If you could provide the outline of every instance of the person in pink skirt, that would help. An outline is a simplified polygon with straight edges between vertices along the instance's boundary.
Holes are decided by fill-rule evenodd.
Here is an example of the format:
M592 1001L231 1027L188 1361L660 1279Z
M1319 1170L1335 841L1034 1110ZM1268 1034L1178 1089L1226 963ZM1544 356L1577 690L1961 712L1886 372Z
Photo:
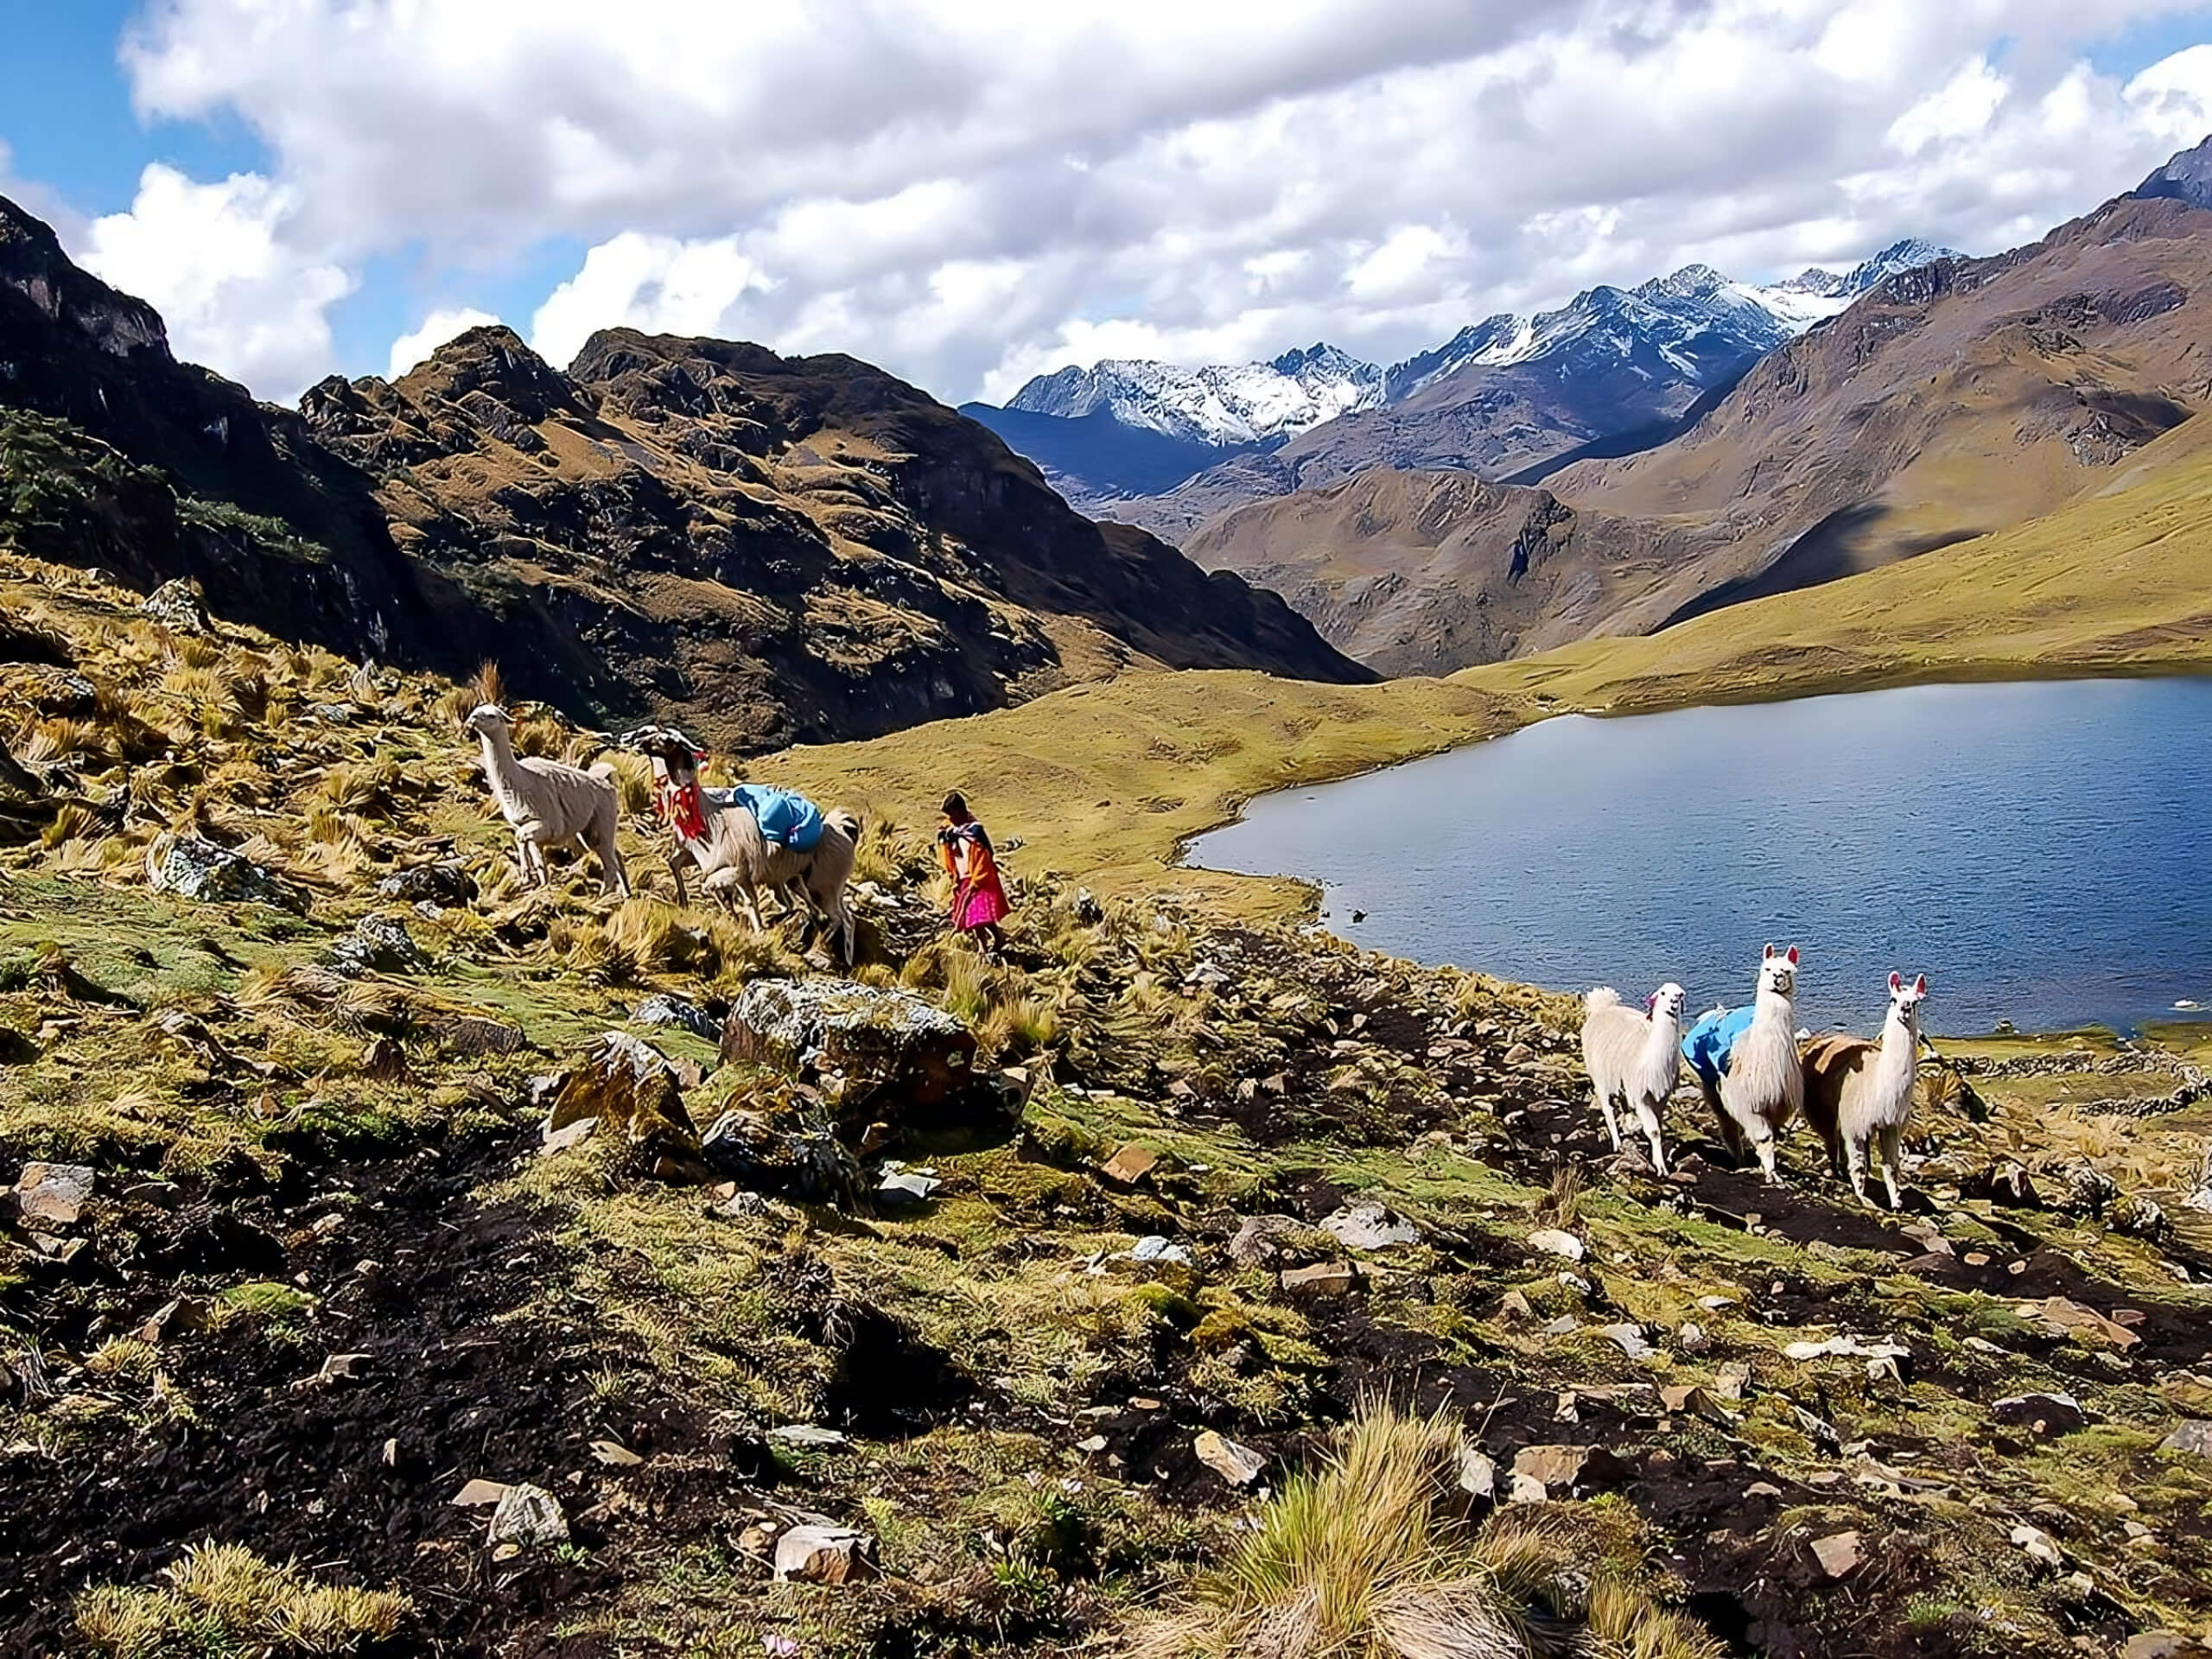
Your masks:
M950 792L942 804L943 820L937 839L944 867L955 884L950 914L954 926L962 931L977 934L994 953L1002 950L1006 941L998 925L1010 911L988 833L969 811L962 793Z

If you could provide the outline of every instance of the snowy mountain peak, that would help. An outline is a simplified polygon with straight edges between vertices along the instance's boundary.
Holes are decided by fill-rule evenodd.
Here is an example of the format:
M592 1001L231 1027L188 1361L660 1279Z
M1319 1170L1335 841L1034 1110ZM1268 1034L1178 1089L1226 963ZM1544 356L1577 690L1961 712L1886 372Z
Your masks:
M1382 399L1382 375L1380 368L1321 341L1265 362L1189 368L1147 359L1103 359L1087 370L1072 366L1031 379L1007 404L1011 409L1074 419L1103 410L1121 424L1212 445L1233 447L1275 442L1355 409L1372 407Z

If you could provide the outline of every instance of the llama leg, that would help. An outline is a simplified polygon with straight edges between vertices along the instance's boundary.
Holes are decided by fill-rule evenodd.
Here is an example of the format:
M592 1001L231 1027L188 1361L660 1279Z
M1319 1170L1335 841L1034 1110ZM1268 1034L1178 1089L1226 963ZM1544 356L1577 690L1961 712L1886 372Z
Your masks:
M1667 1173L1661 1120L1658 1112L1651 1103L1644 1100L1637 1100L1635 1109L1642 1128L1649 1141L1653 1166L1656 1173L1663 1177Z
M1890 1208L1894 1211L1903 1209L1900 1188L1902 1124L1884 1127L1878 1135L1883 1167L1882 1173L1889 1200Z
M683 870L683 865L687 856L679 851L671 851L666 857L667 867L675 887L677 906L681 907L688 905L688 898Z
M1603 1087L1598 1087L1593 1090L1598 1108L1603 1118L1613 1150L1618 1154L1621 1148L1621 1133L1611 1091Z
M1846 1135L1844 1140L1849 1179L1853 1192L1862 1205L1871 1205L1866 1188L1869 1142L1853 1135Z
M1778 1145L1772 1126L1762 1119L1756 1119L1750 1128L1751 1141L1765 1180L1769 1185L1779 1185L1781 1182L1777 1168Z

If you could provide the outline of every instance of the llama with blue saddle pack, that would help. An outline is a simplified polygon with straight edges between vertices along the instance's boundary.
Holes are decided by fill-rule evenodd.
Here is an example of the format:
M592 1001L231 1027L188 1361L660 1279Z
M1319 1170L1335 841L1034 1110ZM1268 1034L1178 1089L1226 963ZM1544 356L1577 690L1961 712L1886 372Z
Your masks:
M842 807L824 812L801 794L768 785L742 783L728 788L702 787L697 769L708 756L677 728L648 726L624 734L615 741L647 755L654 764L656 806L676 839L668 861L680 904L688 901L682 868L686 861L698 868L708 892L734 909L741 899L756 931L763 927L758 900L760 890L791 891L802 896L810 911L825 918L848 965L854 960L855 923L846 892L856 860L861 823L856 814Z
M1748 1154L1755 1155L1768 1182L1777 1182L1777 1137L1803 1107L1804 1083L1796 1037L1794 989L1800 954L1794 945L1779 953L1769 944L1763 957L1754 1003L1750 1008L1715 1009L1700 1017L1682 1040L1681 1051L1715 1116L1722 1142L1739 1162Z

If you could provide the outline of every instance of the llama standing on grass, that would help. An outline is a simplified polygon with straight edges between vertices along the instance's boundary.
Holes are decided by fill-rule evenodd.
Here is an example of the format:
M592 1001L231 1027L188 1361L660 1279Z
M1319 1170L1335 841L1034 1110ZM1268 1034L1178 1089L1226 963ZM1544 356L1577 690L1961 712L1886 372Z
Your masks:
M474 709L463 723L480 741L485 773L495 802L516 834L518 861L524 878L543 887L549 883L544 849L582 842L597 854L604 893L619 891L626 898L630 890L616 838L620 802L611 768L603 764L587 770L538 757L517 757L512 746L513 722L505 709L488 702Z
M1802 1057L1805 1116L1827 1146L1832 1167L1838 1175L1847 1174L1859 1201L1872 1205L1866 1188L1870 1148L1878 1142L1890 1209L1902 1208L1899 1185L1901 1139L1913 1104L1920 1040L1917 1007L1928 991L1924 975L1908 984L1894 971L1888 978L1890 1004L1879 1044L1843 1034L1821 1037L1807 1046Z
M785 844L765 834L760 818L762 798L783 793L747 788L709 789L701 786L696 768L705 756L682 731L655 725L626 732L613 741L647 755L654 764L657 805L676 839L668 861L680 903L688 902L682 868L687 861L700 869L706 890L734 910L741 899L754 931L763 931L758 893L797 888L825 918L848 965L855 959L855 921L846 889L854 871L861 828L858 815L841 807L822 814L797 797L790 797L818 821L818 836L803 847Z
M1681 1022L1685 995L1681 986L1669 982L1651 997L1647 1015L1623 1006L1618 993L1610 988L1595 988L1586 995L1582 1047L1597 1103L1616 1152L1623 1146L1615 1101L1633 1110L1649 1141L1653 1166L1661 1175L1667 1173L1661 1116L1679 1077Z
M1716 1078L1699 1067L1708 1100L1716 1106L1720 1138L1739 1161L1747 1150L1756 1154L1767 1182L1778 1184L1777 1135L1803 1109L1804 1076L1798 1053L1793 998L1799 952L1795 945L1778 954L1771 944L1765 946L1751 1019L1726 1054L1725 1069Z

